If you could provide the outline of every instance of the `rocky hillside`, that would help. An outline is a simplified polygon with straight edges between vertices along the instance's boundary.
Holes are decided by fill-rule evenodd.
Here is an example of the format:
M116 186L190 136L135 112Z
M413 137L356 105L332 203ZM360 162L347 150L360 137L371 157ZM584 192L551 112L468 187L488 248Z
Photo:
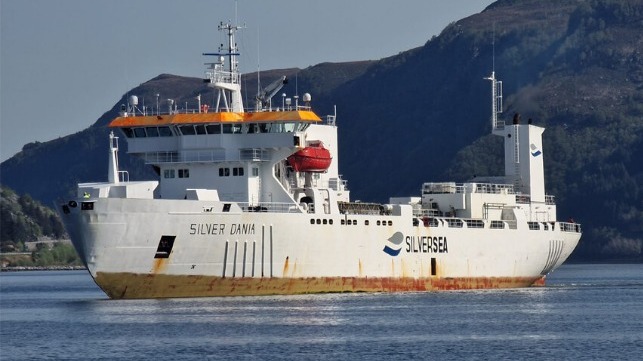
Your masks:
M332 105L337 105L340 142L340 169L349 182L354 199L385 202L389 196L417 194L423 181L452 179L463 181L472 177L502 173L501 140L490 136L490 84L482 78L489 75L495 60L496 75L504 82L504 111L507 119L517 112L548 128L544 135L547 192L557 196L560 218L573 217L583 224L585 232L576 256L585 259L641 259L643 242L643 131L643 2L632 0L500 0L480 13L451 24L423 46L376 62L321 64L305 69L274 70L261 75L263 85L283 74L291 80L283 92L294 94L296 84L300 93L309 92L313 95L313 106L320 115L332 113ZM47 202L58 197L67 198L78 181L104 180L107 163L107 124L125 99L125 94L122 100L85 131L49 142L27 144L23 151L0 165L2 183ZM157 92L182 104L202 93L202 99L214 99L199 79L161 75L128 92L146 98L149 105ZM151 171L139 162L122 155L121 164L136 179L154 177ZM256 87L256 74L244 78L245 89L252 95Z

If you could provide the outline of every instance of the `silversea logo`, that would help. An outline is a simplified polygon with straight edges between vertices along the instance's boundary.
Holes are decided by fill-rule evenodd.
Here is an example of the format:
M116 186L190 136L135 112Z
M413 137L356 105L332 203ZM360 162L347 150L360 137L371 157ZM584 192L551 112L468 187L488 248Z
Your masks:
M448 253L448 248L447 237L443 236L406 236L401 232L395 232L387 241L389 243L384 246L383 251L389 255L394 257L399 255L403 248L402 243L406 244L405 252L410 253Z
M383 250L383 251L391 256L397 256L400 252L402 248L401 244L404 240L404 235L400 232L395 232L388 240L393 246L394 247L389 247L389 245L386 245Z

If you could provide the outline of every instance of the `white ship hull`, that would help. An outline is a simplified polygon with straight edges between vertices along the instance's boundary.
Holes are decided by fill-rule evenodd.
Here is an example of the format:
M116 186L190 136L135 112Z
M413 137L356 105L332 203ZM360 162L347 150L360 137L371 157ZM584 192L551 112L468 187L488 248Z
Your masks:
M238 26L221 23L218 28L228 34L228 43L213 54L217 60L207 70L205 81L218 92L213 112L198 99L197 109L178 111L172 100L167 113L140 111L137 97L132 95L127 105L109 127L119 129L128 140L128 151L153 167L159 180L132 182L118 167L118 138L111 132L107 183L79 183L77 197L60 206L61 217L79 254L97 284L112 298L138 298L284 294L323 292L396 291L520 287L544 284L544 277L568 258L580 239L580 224L557 222L554 197L545 193L542 136L545 128L521 123L517 113L511 125L496 118L502 107L501 84L492 72L492 133L503 138L505 153L505 176L459 184L448 182L423 184L420 196L391 198L388 204L351 202L347 185L340 175L336 115L328 116L323 120L312 111L310 94L289 98L282 94L282 108L272 109L271 100L287 81L284 75L257 93L255 112L247 112L243 105L235 36ZM391 119L375 119L364 126ZM359 139L352 139L353 145L359 149Z
M112 298L182 297L360 291L412 291L457 289L519 287L542 284L547 273L562 263L574 249L580 237L579 233L562 231L559 223L549 230L529 230L526 225L512 229L470 228L451 228L443 221L436 228L420 223L414 227L412 218L401 215L348 215L327 217L298 213L243 212L233 204L229 212L222 212L225 203L178 200L101 199L93 203L93 210L73 209L66 219L74 243L98 285ZM169 258L154 258L162 236L176 236ZM386 248L401 251L395 256L385 252ZM389 241L397 236L399 244Z

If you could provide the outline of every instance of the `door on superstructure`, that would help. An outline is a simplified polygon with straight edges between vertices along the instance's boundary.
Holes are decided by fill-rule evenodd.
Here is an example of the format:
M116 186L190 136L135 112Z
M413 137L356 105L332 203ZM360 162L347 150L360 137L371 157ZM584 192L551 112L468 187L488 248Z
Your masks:
M248 199L249 205L254 206L258 205L260 200L261 179L259 175L259 167L254 165L250 165L248 175Z

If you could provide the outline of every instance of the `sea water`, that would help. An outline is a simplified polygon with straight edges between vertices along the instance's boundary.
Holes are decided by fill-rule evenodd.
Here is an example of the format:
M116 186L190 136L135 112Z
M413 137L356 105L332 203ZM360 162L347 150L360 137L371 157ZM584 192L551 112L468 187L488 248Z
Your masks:
M490 360L643 359L643 265L582 264L565 265L550 275L546 287L504 290L456 291L423 293L331 294L283 296L142 300L108 300L85 271L41 271L6 273L0 274L0 360L251 360L426 360L469 359Z

